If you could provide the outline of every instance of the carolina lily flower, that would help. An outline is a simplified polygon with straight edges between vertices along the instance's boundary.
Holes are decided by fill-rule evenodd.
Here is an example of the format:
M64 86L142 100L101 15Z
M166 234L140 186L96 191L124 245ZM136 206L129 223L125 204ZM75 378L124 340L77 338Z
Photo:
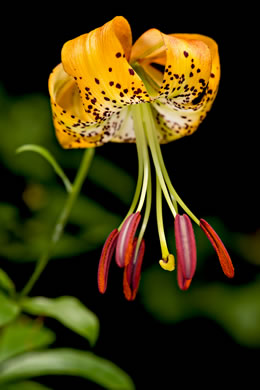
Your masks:
M175 268L174 256L169 253L164 232L162 213L162 192L175 219L175 231L177 252L178 282L181 289L188 289L196 268L196 252L195 241L190 218L201 227L216 250L225 274L231 278L234 273L232 263L222 242L206 221L198 219L189 209L174 189L167 172L161 152L160 145L193 133L209 112L217 93L220 76L220 65L217 44L211 38L197 34L165 34L156 29L151 29L146 32L132 45L131 29L126 19L122 17L116 17L103 26L69 41L63 46L61 56L62 62L54 69L49 78L49 88L55 129L58 140L63 148L92 148L111 142L127 142L136 144L139 165L136 189L131 206L121 225L112 231L103 247L98 272L98 286L101 293L106 291L109 266L114 255L118 266L124 268L124 294L128 300L133 300L137 292L145 246L143 238L150 212L152 195L150 157L152 157L156 174L156 208L159 238L162 254L160 265L169 272ZM178 213L178 204L184 210L184 216Z

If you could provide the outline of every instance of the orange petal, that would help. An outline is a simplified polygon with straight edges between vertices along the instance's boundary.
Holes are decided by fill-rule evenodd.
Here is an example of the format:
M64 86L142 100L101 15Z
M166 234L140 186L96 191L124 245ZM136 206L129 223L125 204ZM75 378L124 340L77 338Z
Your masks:
M232 278L234 277L234 268L230 257L222 241L215 231L214 230L208 223L208 222L203 219L200 219L200 226L210 241L214 248L218 256L220 263L221 266L224 273L227 277Z
M130 65L128 61L130 55L132 40L130 27L126 19L122 17L116 17L103 26L69 41L64 44L62 51L62 65L57 66L49 79L49 87L52 103L52 108L54 115L54 123L58 138L63 147L92 147L101 145L111 140L118 142L131 142L135 141L132 121L125 107L134 104L149 100L149 96L142 81Z
M103 144L108 136L104 134L103 125L98 123L89 122L84 119L84 114L80 102L80 98L77 86L74 79L67 74L64 70L62 64L59 64L52 72L49 78L49 90L53 115L53 122L58 140L64 148L86 148L98 146Z
M62 61L65 71L74 78L80 91L81 101L85 109L86 118L95 122L101 122L127 105L144 101L148 101L149 97L140 78L133 70L128 61L130 54L132 41L131 30L127 20L122 17L116 17L103 26L69 41L64 44L62 51ZM90 109L86 109L89 105L93 105Z
M217 44L210 38L202 35L194 34L178 34L166 35L157 30L153 29L143 34L137 41L133 47L132 54L133 58L143 69L146 73L147 80L154 88L153 103L159 137L161 143L166 143L179 138L193 133L205 117L211 106L215 98L217 93L220 75L220 67Z
M217 45L214 53L203 39L199 39L200 36L175 34L171 36L163 35L167 49L167 56L164 75L163 84L160 91L160 98L155 102L154 107L158 113L156 117L158 130L161 136L161 143L165 143L193 133L206 116L216 96L219 79L219 73L213 77L213 63L220 68L217 52ZM211 85L211 79L214 80L214 90ZM215 56L213 61L213 53Z

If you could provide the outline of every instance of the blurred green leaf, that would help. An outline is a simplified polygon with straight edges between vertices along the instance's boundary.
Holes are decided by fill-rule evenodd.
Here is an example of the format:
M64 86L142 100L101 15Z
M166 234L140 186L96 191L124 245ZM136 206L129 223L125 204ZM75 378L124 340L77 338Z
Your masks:
M15 286L13 282L4 270L0 268L0 289L2 289L9 293L11 296L15 291Z
M37 145L30 144L26 144L18 148L16 151L18 154L27 151L32 151L37 153L47 160L52 167L56 173L61 179L62 180L67 191L67 192L71 192L72 185L62 169L50 152L45 148L41 146Z
M7 204L0 204L0 255L8 259L15 261L36 261L49 243L51 233L56 223L57 218L65 201L66 196L65 192L56 188L50 188L43 193L44 205L33 213L31 218L24 220L19 217L18 211L14 206ZM68 225L61 239L57 244L53 254L53 258L67 258L73 255L77 255L94 249L103 244L109 232L115 228L120 222L120 217L110 212L95 201L81 195L79 196L70 216ZM36 202L36 195L32 199ZM75 235L75 228L77 232Z
M55 340L55 334L50 330L44 327L42 321L38 320L32 320L26 317L23 317L16 321L3 328L0 337L0 362L10 358L21 353L48 346Z
M48 97L38 94L25 95L17 99L13 97L9 98L2 89L0 92L0 98L2 103L0 109L0 130L2 134L0 148L0 156L6 166L14 173L39 182L55 182L55 177L50 166L36 156L31 155L17 156L15 154L16 149L27 143L32 144L41 145L49 151L60 163L63 168L70 168L77 169L82 153L81 151L77 150L68 151L61 148L56 138L51 116L51 111ZM135 184L133 178L120 167L103 157L96 155L93 164L89 173L89 179L101 188L106 190L118 197L123 202L128 204L132 197Z
M176 273L168 273L162 270L158 267L152 267L143 272L142 281L140 287L140 295L143 303L146 309L152 316L165 323L175 323L196 316L203 316L210 318L221 326L240 344L252 347L260 347L260 280L258 278L253 282L240 286L235 286L227 284L215 283L208 285L201 285L194 280L189 290L184 292L180 291L177 286Z
M20 310L18 305L0 291L0 327L5 325L13 320L18 315Z
M89 340L92 346L96 342L99 331L99 321L95 314L86 307L75 297L64 296L53 299L42 297L27 298L23 299L21 303L22 309L28 313L35 315L41 315L54 318L59 321L64 325Z
M257 265L260 265L260 230L259 230L254 233L244 234L238 233L233 235L233 239L232 241L234 248L238 254L244 258L245 260Z
M93 353L74 350L72 349L57 349L48 351L27 353L5 362L0 368L0 382L1 386L9 381L45 375L66 375L79 376L92 381L107 389L116 390L133 390L134 386L132 381L128 375L121 369L111 362L95 355Z
M18 382L7 384L2 385L1 390L51 390L50 388L36 382L30 381L24 381L22 382Z
M17 174L36 179L37 181L42 180L47 181L54 177L53 170L43 160L39 160L38 156L15 156L16 149L22 145L28 143L39 144L45 146L53 144L54 138L54 132L52 126L50 107L48 98L39 94L33 94L31 95L25 95L18 99L6 99L6 106L4 110L1 110L0 121L0 129L2 137L0 147L0 152L1 158L6 166L12 171Z
M125 171L120 167L115 164L109 160L104 158L99 155L96 155L89 172L89 179L97 185L102 188L108 191L119 198L123 202L128 205L133 196L135 188L135 180ZM135 153L135 150L132 151ZM132 155L135 156L135 154Z
M191 308L187 306L185 296L189 294L189 290L184 293L179 290L177 286L176 271L170 272L162 270L159 265L153 266L147 269L143 272L140 287L140 296L145 307L148 312L159 320L166 323L174 323L190 317L192 315Z
M197 289L195 290L190 298L191 304L200 312L218 323L240 344L256 348L260 346L260 281L259 278L253 282L240 286L233 286L217 284L208 285L203 288Z

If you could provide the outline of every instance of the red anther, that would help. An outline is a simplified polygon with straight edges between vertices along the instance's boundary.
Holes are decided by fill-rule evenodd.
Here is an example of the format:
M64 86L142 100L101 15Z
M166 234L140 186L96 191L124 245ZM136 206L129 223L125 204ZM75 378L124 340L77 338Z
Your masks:
M126 266L130 261L132 257L134 244L134 239L137 228L141 218L140 211L130 215L124 222L118 237L115 259L118 266L122 268Z
M210 241L216 252L218 256L220 264L224 273L227 277L232 278L234 277L234 268L230 257L222 241L218 235L214 230L209 224L208 222L203 219L200 219L200 226Z
M175 235L177 254L177 274L178 284L181 290L185 290L189 287L192 279L194 275L196 267L196 257L197 259L196 250L196 245L195 238L192 225L189 217L185 214L183 215L177 214L175 221Z
M145 242L146 241L142 240L138 251L138 253L135 257L135 251L137 240L137 238L135 238L134 243L133 255L129 263L125 268L124 273L123 284L123 288L124 294L127 300L131 301L135 299L138 289L140 281L141 275L141 270L145 249Z
M105 293L107 287L108 273L112 257L114 253L119 233L117 229L114 229L109 235L103 247L99 263L98 270L98 288L101 293Z

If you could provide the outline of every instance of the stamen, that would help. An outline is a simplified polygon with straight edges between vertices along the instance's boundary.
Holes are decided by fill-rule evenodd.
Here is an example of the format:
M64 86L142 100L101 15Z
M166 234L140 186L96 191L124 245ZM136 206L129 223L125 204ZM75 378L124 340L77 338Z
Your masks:
M152 154L153 159L156 171L158 177L163 191L168 204L172 212L172 207L174 207L174 213L174 218L178 212L175 203L176 200L186 213L193 219L196 224L200 225L200 221L191 211L186 205L180 197L174 188L172 184L165 166L160 147L156 134L156 129L152 114L150 104L142 104L145 119L144 126L145 126L147 138ZM168 189L174 201L168 199Z
M116 249L116 253L115 258L117 263L119 267L124 267L128 264L131 259L134 248L134 239L137 228L141 218L140 211L130 215L125 221L123 225L119 234Z
M156 146L156 142L159 142L158 141L156 135L153 130L154 125L154 121L151 114L149 105L146 105L145 103L139 106L142 111L144 120L143 122L143 126L145 130L146 138L150 147L151 152L156 171L157 176L159 181L166 200L170 209L171 210L174 217L176 217L177 213L170 196L169 195L160 166L159 160L157 155ZM156 141L155 140L156 137Z
M178 214L175 219L175 236L177 253L178 283L180 288L184 290L188 288L193 277L195 272L196 266L196 245L195 238L192 225L190 219L186 214L182 215Z
M159 263L163 269L171 271L175 269L174 258L174 256L170 254L168 248L165 235L163 222L162 207L162 193L158 177L156 177L156 211L157 221L158 231L161 248L162 255L162 259L159 262Z
M137 258L137 254L139 250L145 230L147 226L151 208L152 194L151 179L150 164L148 148L147 143L143 129L143 125L141 113L139 105L136 105L131 108L135 127L136 143L144 166L143 173L143 184L137 211L141 212L144 202L146 197L146 205L143 220L138 237L136 245L135 254L135 259Z
M140 281L141 273L141 269L145 248L145 243L142 239L140 247L137 254L135 253L130 262L125 268L124 272L123 283L123 288L126 299L131 301L135 299L139 285ZM137 238L134 243L135 246L137 243Z
M160 266L165 270L169 271L173 271L175 268L175 259L173 255L172 254L168 254L167 258L164 258L160 260L159 261Z
M224 273L227 277L232 278L234 277L234 268L230 257L222 241L218 235L214 230L208 223L208 222L203 219L200 219L200 226L210 241L216 252L218 256L220 263L221 266Z
M114 229L109 235L103 247L99 263L98 270L98 288L101 293L105 293L107 287L108 273L112 257L113 256L119 233L117 229Z

